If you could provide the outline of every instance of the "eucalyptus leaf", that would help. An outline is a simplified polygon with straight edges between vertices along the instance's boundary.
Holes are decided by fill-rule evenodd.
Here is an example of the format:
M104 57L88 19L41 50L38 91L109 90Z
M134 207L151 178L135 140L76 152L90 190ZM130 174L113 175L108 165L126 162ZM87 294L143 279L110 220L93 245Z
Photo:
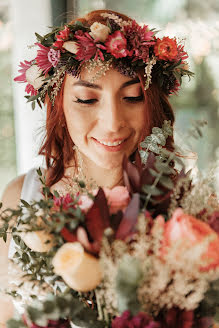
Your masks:
M172 190L174 186L173 182L171 178L165 176L161 176L160 180L159 181L162 185L168 189Z
M153 196L159 196L163 194L163 192L156 187L147 185L143 185L142 187L142 191Z

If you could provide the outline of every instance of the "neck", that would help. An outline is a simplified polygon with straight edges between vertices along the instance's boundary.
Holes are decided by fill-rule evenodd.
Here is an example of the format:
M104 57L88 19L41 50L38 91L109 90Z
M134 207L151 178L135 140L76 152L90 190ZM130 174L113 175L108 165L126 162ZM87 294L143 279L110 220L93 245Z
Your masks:
M77 151L76 155L76 159L78 168L79 168L78 172L79 174L81 170L81 176L85 183L89 181L94 182L98 185L97 186L110 188L111 189L116 186L123 185L124 185L123 180L123 173L122 166L119 166L112 169L109 169L103 168L99 166L94 162L82 154Z

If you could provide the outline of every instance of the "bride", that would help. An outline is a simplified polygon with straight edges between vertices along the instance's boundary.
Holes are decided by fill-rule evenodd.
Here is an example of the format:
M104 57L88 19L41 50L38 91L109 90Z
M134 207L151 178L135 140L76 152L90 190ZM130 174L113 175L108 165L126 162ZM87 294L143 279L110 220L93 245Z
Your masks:
M14 81L27 83L26 91L32 96L31 100L43 103L47 107L46 133L39 153L44 155L46 160L46 167L44 171L47 186L53 191L57 190L60 194L73 193L77 192L78 188L75 178L82 180L86 183L88 190L98 186L112 188L123 184L122 162L124 155L132 159L136 151L140 150L140 144L151 131L154 126L161 127L165 119L174 123L174 114L167 97L178 89L179 83L174 74L173 70L177 67L179 76L187 74L177 62L184 63L187 57L182 46L177 45L175 39L164 38L155 40L154 32L150 31L147 26L142 27L125 15L108 10L98 10L89 13L84 17L78 19L43 40L47 41L53 37L55 41L50 48L39 42L37 44L37 55L34 61L21 63L20 75ZM26 175L19 176L9 183L4 192L2 200L4 208L16 208L19 204L20 198L29 201L42 197L39 180L35 169L31 169ZM5 322L12 314L13 309L10 302L1 296L0 321L3 328ZM7 244L1 243L1 259L6 259L10 240ZM173 149L173 137L168 137L166 146L169 150ZM77 24L78 28L73 40L71 27ZM2 275L7 271L7 264L1 265ZM175 68L165 71L166 67L175 62ZM127 40L122 36L125 31ZM46 75L51 78L44 81ZM154 49L153 55L149 47Z

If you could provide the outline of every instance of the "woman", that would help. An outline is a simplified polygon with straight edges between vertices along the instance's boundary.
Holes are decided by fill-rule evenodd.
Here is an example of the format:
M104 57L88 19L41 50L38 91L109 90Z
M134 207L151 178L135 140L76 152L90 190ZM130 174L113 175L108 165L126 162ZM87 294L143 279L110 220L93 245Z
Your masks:
M61 194L78 191L78 185L75 179L82 180L86 183L88 190L98 186L112 188L123 184L122 163L124 155L132 159L136 151L140 150L140 144L151 131L154 126L161 127L165 119L174 123L174 115L168 99L169 95L177 91L179 86L178 78L191 73L184 68L187 56L182 46L177 44L175 39L163 38L157 39L154 32L149 30L147 26L142 27L128 17L109 10L92 11L84 17L72 22L67 26L55 30L44 37L40 37L37 46L37 55L34 61L21 63L21 75L14 80L28 83L26 89L30 96L29 101L36 101L46 104L47 108L46 135L39 153L45 155L47 167L45 171L46 183L52 192L57 189ZM41 197L40 184L37 178L36 170L31 170L26 175L20 176L14 180L6 187L2 200L4 208L11 207L16 208L21 197L27 201ZM173 138L168 136L166 146L169 150L173 149ZM6 256L8 244L2 246ZM0 321L4 323L2 312ZM9 315L4 311L5 318Z

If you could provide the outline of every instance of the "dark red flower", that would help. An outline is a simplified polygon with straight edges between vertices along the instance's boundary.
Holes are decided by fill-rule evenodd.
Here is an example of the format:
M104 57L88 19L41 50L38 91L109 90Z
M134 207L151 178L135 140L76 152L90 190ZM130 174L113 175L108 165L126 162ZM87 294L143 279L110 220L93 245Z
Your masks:
M161 322L161 327L164 328L191 328L193 327L194 319L194 312L192 311L188 311L182 310L178 308L171 308L164 314L163 312L158 318L159 320L157 321Z
M112 323L112 328L159 328L161 327L159 323L154 321L150 316L145 313L141 312L139 312L136 316L132 316L130 312L131 311L126 310L128 311L124 311L122 315L118 317L115 318Z
M219 211L215 211L211 216L209 216L208 220L208 224L209 224L211 228L219 234Z
M171 61L175 61L177 59L178 53L178 46L175 38L173 39L172 39L168 37L163 37L165 38L161 39L158 38L154 47L154 52L157 57L161 60Z
M98 39L96 40L93 39L88 32L77 31L79 32L74 34L78 42L79 49L76 54L76 59L83 62L89 60L94 56L94 59L97 60L99 56L103 62L104 61L104 57L102 51L99 49L106 50L106 47L100 44Z
M136 21L132 21L132 24L124 27L125 36L127 40L128 48L130 51L132 50L134 54L137 58L142 59L146 62L149 56L149 48L150 46L155 44L155 40L154 33L148 29L148 25L144 25L143 27L139 26Z

